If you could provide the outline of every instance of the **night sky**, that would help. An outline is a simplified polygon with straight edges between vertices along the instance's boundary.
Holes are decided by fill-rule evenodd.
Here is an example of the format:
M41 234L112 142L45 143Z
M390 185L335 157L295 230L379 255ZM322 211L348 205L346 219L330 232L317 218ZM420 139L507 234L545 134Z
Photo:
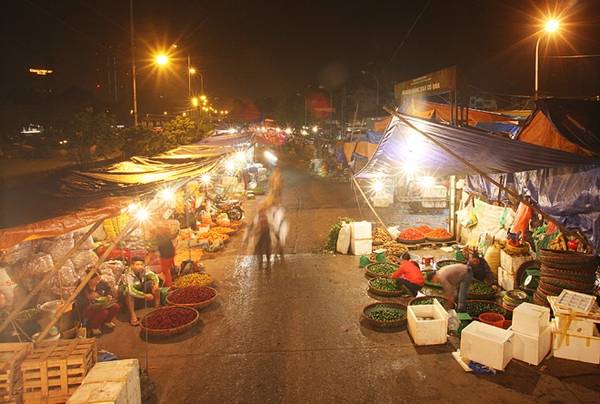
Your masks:
M480 89L500 93L528 95L532 92L535 34L542 16L550 10L559 10L565 22L565 31L547 45L542 41L542 49L552 54L600 54L600 0L547 2L542 1L450 0L410 1L248 1L134 0L141 112L152 112L178 107L187 91L186 58L189 53L193 65L203 72L207 93L225 102L234 98L286 97L320 84L338 93L345 86L361 85L374 86L372 77L359 74L364 69L380 77L382 90L391 93L394 82L411 78L433 70L456 64L459 68L459 80ZM108 78L116 65L118 98L126 105L129 98L129 2L125 0L64 0L60 1L24 0L4 4L3 39L8 43L4 46L2 91L6 92L30 85L33 77L26 71L33 66L53 69L52 86L58 92L75 85L105 98L114 77ZM600 58L590 59L544 59L540 85L553 95L600 95ZM169 71L157 72L150 60L153 49L167 49L173 42L179 46ZM199 90L200 84L198 79L193 86Z

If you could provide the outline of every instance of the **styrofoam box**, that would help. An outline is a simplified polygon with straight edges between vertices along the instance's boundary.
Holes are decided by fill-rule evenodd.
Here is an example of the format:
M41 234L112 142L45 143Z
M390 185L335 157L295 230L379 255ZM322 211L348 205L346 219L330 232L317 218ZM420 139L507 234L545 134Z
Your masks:
M498 268L498 283L502 288L507 291L515 289L515 274L511 272L500 266Z
M122 360L97 363L85 377L82 384L68 400L67 404L100 403L129 404L141 404L141 394L139 374L139 363L137 359L129 359L127 360Z
M466 327L462 330L460 348L462 359L474 361L498 370L503 370L512 358L512 344L513 332L477 321L473 321Z
M531 336L514 331L513 342L513 358L517 359L536 366L547 356L550 351L552 343L552 337L551 326L549 326L538 336Z
M505 269L509 272L516 273L516 272L522 264L533 259L530 255L522 256L512 256L508 254L503 250L501 250L500 255L500 266Z
M351 225L352 233L351 235L352 239L362 240L363 239L372 239L372 227L371 222L362 221L360 222L352 222Z
M586 336L593 336L596 328L595 324L592 320L581 318L575 318L571 319L566 315L561 315L559 314L556 318L558 329L562 329L563 322L570 322L567 330L574 334Z
M364 255L371 254L372 250L372 239L351 239L350 247L352 254L357 255Z
M385 193L380 193L371 199L374 207L387 207L393 204L393 194Z
M563 335L558 327L557 321L552 321L552 328L553 338L552 349L554 357L578 361L595 364L600 364L600 334L596 331L594 336L583 336L568 332Z
M550 308L529 303L522 303L513 310L512 325L512 330L524 334L531 336L539 336L550 325Z
M433 304L423 305L409 305L407 308L407 314L408 330L416 345L437 345L447 343L448 314L440 303L434 299ZM422 318L433 318L426 320Z

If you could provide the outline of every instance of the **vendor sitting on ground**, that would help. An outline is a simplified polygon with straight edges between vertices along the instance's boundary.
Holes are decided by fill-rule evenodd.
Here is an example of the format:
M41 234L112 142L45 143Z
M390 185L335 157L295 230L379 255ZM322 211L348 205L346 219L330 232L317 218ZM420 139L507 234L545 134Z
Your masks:
M86 286L78 296L78 306L82 317L86 323L93 336L97 336L102 333L101 328L103 326L109 329L113 329L115 325L112 321L120 309L120 305L116 301L116 296L108 283L104 282L97 273L94 273Z
M412 296L416 296L418 292L424 285L424 278L422 273L418 264L411 260L411 256L407 251L401 255L401 262L398 268L391 276L392 279L396 279L398 289L404 288L407 289Z
M431 279L432 282L441 284L448 300L453 304L457 298L457 312L464 312L470 286L474 279L491 284L493 289L496 290L495 279L486 261L477 254L479 253L473 253L466 264L458 263L460 264L447 265L435 272Z
M159 308L161 301L161 290L159 286L159 278L157 274L146 268L144 259L140 257L132 257L129 268L124 275L124 288L123 293L125 304L129 312L130 324L133 326L139 326L139 321L135 312L136 303L138 307L145 307L140 303L146 302L148 306L152 305Z

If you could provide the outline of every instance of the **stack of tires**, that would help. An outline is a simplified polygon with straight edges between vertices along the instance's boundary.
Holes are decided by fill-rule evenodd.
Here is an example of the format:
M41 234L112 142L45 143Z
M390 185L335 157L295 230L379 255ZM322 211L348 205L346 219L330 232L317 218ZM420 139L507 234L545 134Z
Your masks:
M557 296L565 289L592 295L596 278L596 271L598 267L597 257L592 254L588 254L569 251L541 250L540 254L541 270L541 275L538 286L533 297L533 303L548 306L547 296Z

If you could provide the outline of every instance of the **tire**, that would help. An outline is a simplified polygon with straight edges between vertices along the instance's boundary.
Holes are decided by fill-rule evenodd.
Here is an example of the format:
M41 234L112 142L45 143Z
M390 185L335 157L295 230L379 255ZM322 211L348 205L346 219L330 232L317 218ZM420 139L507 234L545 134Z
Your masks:
M229 210L228 210L227 214L230 220L233 221L238 221L242 220L243 216L243 212L240 208L236 207Z

